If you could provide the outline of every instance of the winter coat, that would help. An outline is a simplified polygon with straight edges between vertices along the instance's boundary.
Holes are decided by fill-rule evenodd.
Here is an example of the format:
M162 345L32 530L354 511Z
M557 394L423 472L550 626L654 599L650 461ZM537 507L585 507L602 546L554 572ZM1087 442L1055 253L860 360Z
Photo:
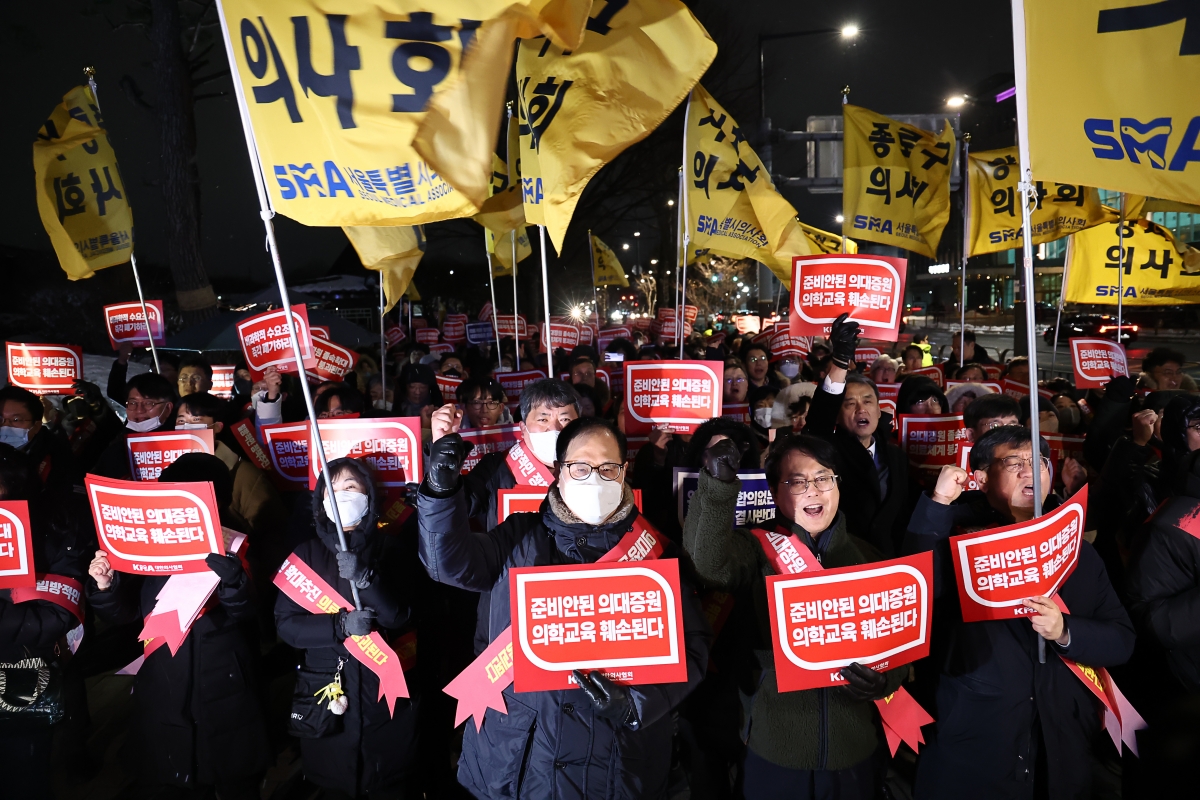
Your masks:
M1045 749L1050 798L1063 799L1092 797L1091 740L1101 730L1100 703L1058 655L1097 668L1122 664L1132 655L1134 629L1108 578L1103 563L1091 545L1082 540L1076 569L1057 592L1070 610L1064 617L1070 638L1067 648L1047 641L1045 664L1038 663L1038 636L1027 619L962 623L948 539L959 529L991 528L1010 523L989 506L984 492L966 492L951 506L939 504L922 494L910 522L906 552L933 551L935 608L931 655L942 668L936 692L936 734L922 751L916 786L916 798L1033 798L1039 745ZM1047 512L1058 503L1047 502Z
M23 450L30 462L33 471L44 488L56 490L69 490L73 485L82 484L82 476L79 472L75 458L68 441L61 431L49 429L44 425Z
M1161 489L1163 466L1159 442L1153 438L1147 445L1139 446L1128 436L1120 436L1113 445L1101 473L1099 491L1089 498L1089 517L1097 531L1094 545L1103 560L1114 584L1120 592L1125 586L1125 563L1137 531L1165 497Z
M477 529L490 530L496 527L498 515L498 490L516 488L517 483L507 462L507 451L486 454L464 479L465 486L469 500L469 514ZM474 650L477 655L487 648L490 642L488 635L489 624L490 592L481 590L478 594L474 640Z
M642 492L644 514L649 521L666 536L678 540L681 530L672 485L674 468L686 466L687 445L678 437L672 436L666 443L666 447L661 450L647 443L639 449L630 472L629 484ZM658 457L661 453L663 462L658 464Z
M487 709L480 732L471 724L466 725L458 781L478 798L655 798L665 796L672 749L672 710L703 679L708 657L710 634L691 584L681 575L683 622L688 678L686 683L632 686L633 720L621 725L595 715L592 704L582 690L515 693L511 685L502 692L509 713ZM508 570L519 567L596 562L631 529L637 514L629 488L613 520L597 527L579 521L560 500L555 486L539 512L515 514L488 533L474 533L469 530L467 497L462 488L447 497L435 497L423 486L417 497L421 532L420 549L422 561L433 580L473 591L491 591L489 638L493 639L511 625ZM671 548L662 557L675 557L676 551Z
M731 591L750 588L759 636L754 650L764 673L750 705L749 749L772 763L794 770L843 770L867 760L879 745L874 702L856 700L839 687L780 693L778 689L771 643L770 619L765 577L776 573L757 539L747 529L730 529L741 481L721 482L702 470L684 528L684 546L699 576L708 584ZM827 568L854 566L882 560L882 555L868 543L849 533L846 514L839 512L831 528L821 536L819 549L805 530L792 522L791 528ZM908 671L906 667L886 671L889 693L898 688ZM708 524L709 519L724 521L724 526Z
M393 789L402 783L411 769L415 739L417 702L415 697L397 701L394 714L390 714L385 701L379 699L379 678L351 655L335 632L335 614L313 614L280 592L274 605L278 635L286 644L303 651L302 666L308 670L329 673L331 680L340 659L343 663L341 683L349 701L341 732L324 738L299 740L306 778L318 786L341 791L353 797L377 790ZM347 546L365 560L375 577L368 588L358 590L362 604L377 611L376 629L393 641L409 620L409 605L396 580L403 572L400 543L394 538L376 533L377 503L369 473L359 462L340 458L329 465L331 475L346 461L359 471L366 486L371 488L367 513L354 530L346 533ZM336 554L340 549L335 524L326 517L323 506L324 480L322 475L313 494L313 513L319 538L301 543L293 552L349 602L353 595L350 583L339 576ZM415 685L408 680L410 694Z

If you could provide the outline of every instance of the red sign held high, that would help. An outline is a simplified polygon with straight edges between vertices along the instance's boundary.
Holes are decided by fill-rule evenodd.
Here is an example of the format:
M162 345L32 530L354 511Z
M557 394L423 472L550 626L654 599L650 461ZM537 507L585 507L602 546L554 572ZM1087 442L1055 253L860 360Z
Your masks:
M673 361L669 362L629 362L624 365L626 422L627 430L632 433L641 433L660 425L667 425L672 432L691 433L705 421L721 415L723 365L719 362L693 361Z
M326 419L317 421L327 461L345 457L365 462L374 476L377 486L403 489L406 483L420 481L422 476L421 422L419 417L398 418ZM310 489L315 489L319 465L310 457L308 481ZM315 448L315 442L310 440L309 449ZM311 432L311 426L305 425L305 430Z
M1106 339L1082 338L1071 338L1070 342L1076 387L1082 389L1101 388L1115 376L1129 376L1125 352L1122 345Z
M35 571L31 529L27 501L0 501L0 589L9 589L34 586L37 581Z
M253 380L260 380L268 367L273 367L280 373L298 373L290 336L287 314L282 308L253 316L238 323L238 332L245 358ZM306 305L292 305L291 311L305 370L316 366Z
M146 300L146 313L143 314L141 302L130 302L104 306L104 311L107 331L114 350L124 343L136 347L149 347L151 338L147 334L146 314L150 317L150 329L155 344L160 346L166 343L162 300Z
M74 382L83 378L82 351L80 347L72 345L42 344L31 344L6 342L9 381L12 385L26 389L37 395L74 395Z
M894 342L898 340L907 268L906 259L867 255L811 255L794 257L793 265L791 328L796 335L828 335L833 321L843 313L848 313L850 319L858 322L865 336L877 340Z

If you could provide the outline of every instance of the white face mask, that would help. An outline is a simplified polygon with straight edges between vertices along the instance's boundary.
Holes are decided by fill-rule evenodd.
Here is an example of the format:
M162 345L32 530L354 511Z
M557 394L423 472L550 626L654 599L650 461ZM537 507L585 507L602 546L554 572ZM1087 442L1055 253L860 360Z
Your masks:
M779 370L785 377L792 378L796 377L799 373L800 369L800 365L795 362L784 362L780 364Z
M143 433L155 431L160 427L162 423L160 418L155 415L145 420L138 422L131 420L127 420L126 427L135 432Z
M598 472L594 471L585 481L578 481L568 478L559 482L559 490L562 500L572 512L584 522L591 525L599 525L608 519L620 506L623 494L623 483L619 481L608 481L601 478Z
M378 410L388 410L388 402L384 399L379 399L374 401L373 402L373 407Z
M18 449L23 447L28 444L29 438L29 429L12 426L4 426L0 428L0 443L6 444Z
M337 503L337 509L343 528L355 527L366 515L369 499L366 494L354 491L335 491L333 495ZM326 492L323 501L324 510L328 519L334 522L334 513L330 501L330 494Z
M754 421L761 427L766 428L770 428L772 423L772 416L773 410L769 407L755 409L754 414Z
M535 457L545 465L553 465L557 457L556 446L560 431L556 430L536 432L531 431L526 434L525 441Z

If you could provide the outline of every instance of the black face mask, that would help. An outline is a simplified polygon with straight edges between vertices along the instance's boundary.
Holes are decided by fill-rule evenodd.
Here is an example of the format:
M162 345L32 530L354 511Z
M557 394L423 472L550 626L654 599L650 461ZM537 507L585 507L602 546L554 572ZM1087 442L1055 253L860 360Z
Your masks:
M442 373L445 377L461 378L461 373L457 370L452 369Z
M234 394L245 396L250 394L252 389L252 382L248 379L237 377L234 378Z

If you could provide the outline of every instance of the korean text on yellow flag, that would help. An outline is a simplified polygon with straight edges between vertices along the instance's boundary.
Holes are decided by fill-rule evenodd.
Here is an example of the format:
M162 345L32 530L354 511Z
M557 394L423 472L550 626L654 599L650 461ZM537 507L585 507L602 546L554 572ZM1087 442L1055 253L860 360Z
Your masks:
M474 219L490 231L497 234L502 234L523 225L525 221L520 192L516 184L510 180L508 168L504 160L493 153L492 160L492 170L489 188L489 196Z
M1032 173L1042 179L1078 184L1200 205L1200 108L1196 101L1200 77L1200 23L1195 4L1181 1L1151 2L1144 0L1024 0L1027 109L1017 109L1027 124ZM1087 79L1062 83L1064 65L1095 64L1099 54L1116 54L1112 69L1089 69Z
M968 157L969 215L969 256L975 256L1020 247L1022 243L1023 229L1018 183L1020 179L1017 146L1000 150L971 152ZM1039 245L1105 222L1115 222L1117 216L1100 203L1098 191L1094 188L1071 184L1050 183L1035 181L1037 197L1031 208L1032 243Z
M716 55L716 45L680 0L610 0L594 4L581 47L568 52L545 41L522 41L517 58L517 82L521 120L521 173L528 222L538 223L538 214L528 206L539 204L551 239L559 253L576 204L591 177L628 147L646 137L684 99ZM536 167L526 155L536 154Z
M614 251L597 237L592 234L591 241L594 276L594 285L600 287L613 285L628 288L629 284L625 271Z
M384 227L380 226L344 226L343 230L350 240L365 268L380 272L383 281L386 300L385 312L391 310L405 293L410 289L412 277L424 253L425 239L422 228L415 226Z
M1071 236L1066 259L1066 285L1065 300L1069 302L1116 305L1120 285L1125 305L1176 305L1186 303L1200 303L1200 253L1192 248L1180 247L1169 230L1147 220L1123 222L1124 258L1119 255L1117 223L1104 223ZM1119 267L1124 271L1119 282L1117 271Z
M39 131L33 145L33 162L36 179L38 211L61 265L71 280L90 278L96 270L129 262L132 251L134 232L132 214L115 157L90 87L80 85L66 95Z
M492 269L494 277L503 277L511 275L513 271L513 251L514 235L516 239L516 262L522 262L532 254L532 247L525 226L523 225L504 234L497 235L490 230L486 231L488 251L493 257Z
M950 179L955 149L954 133L947 121L941 134L930 133L854 105L844 105L843 233L848 236L894 246L934 258L950 213Z
M829 254L840 253L854 254L858 252L857 243L850 239L818 229L799 221L800 229L808 240L811 247L811 254L825 253Z
M767 264L781 281L790 284L793 256L814 254L820 252L805 234L797 219L795 210L775 189L764 165L747 142L744 131L702 86L696 86L689 103L685 138L687 207L690 247L692 253L715 254L733 258L751 258Z

